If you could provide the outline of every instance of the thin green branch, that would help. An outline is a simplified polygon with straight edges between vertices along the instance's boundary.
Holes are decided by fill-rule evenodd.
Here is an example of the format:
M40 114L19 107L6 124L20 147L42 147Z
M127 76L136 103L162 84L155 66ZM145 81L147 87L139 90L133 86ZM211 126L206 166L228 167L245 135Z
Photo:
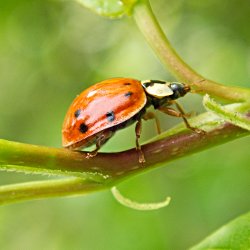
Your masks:
M67 178L67 179L48 181L38 181L30 182L19 184L15 184L0 186L0 205L34 199L38 199L54 197L58 197L68 195L80 195L91 192L101 190L107 187L99 183L94 182L89 180L84 180L80 178Z
M250 101L250 90L237 87L232 87L223 85L210 80L205 79L205 78L196 72L186 63L183 60L174 49L165 35L156 18L153 13L150 5L148 1L142 0L137 3L134 7L134 11L133 15L136 23L138 27L143 34L149 44L155 52L162 62L169 70L179 80L190 84L198 93L203 94L207 93L212 96L230 101L236 102L245 101Z

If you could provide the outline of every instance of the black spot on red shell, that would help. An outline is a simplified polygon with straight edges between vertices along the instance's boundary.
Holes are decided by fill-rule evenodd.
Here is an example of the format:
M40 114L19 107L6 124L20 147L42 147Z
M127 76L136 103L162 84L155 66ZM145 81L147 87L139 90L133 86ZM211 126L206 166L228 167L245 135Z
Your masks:
M79 109L75 111L74 115L76 118L80 116L81 110Z
M129 97L134 93L130 91L124 94L125 97Z
M123 84L125 85L131 85L131 83L127 83L129 82L125 83Z
M106 115L108 121L111 122L115 120L115 115L113 111L109 112L107 112Z
M88 131L88 127L85 123L81 123L79 129L80 132L82 133L86 133Z

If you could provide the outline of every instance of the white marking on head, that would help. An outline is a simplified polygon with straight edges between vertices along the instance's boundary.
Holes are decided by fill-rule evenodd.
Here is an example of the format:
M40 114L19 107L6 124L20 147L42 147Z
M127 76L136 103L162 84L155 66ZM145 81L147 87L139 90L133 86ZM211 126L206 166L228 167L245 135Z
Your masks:
M172 95L173 94L173 90L169 87L169 83L167 81L165 84L159 83L155 83L151 86L146 87L146 92L151 95L158 98L161 98Z

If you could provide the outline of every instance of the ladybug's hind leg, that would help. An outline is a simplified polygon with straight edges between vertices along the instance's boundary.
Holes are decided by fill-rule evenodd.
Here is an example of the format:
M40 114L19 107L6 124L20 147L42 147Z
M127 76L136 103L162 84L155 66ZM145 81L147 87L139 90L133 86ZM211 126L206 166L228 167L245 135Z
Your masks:
M139 139L141 134L142 126L141 119L139 119L136 124L135 130L136 136L136 148L139 152L139 163L144 163L145 161L145 159L143 151L142 151L140 143L139 144Z
M86 158L89 159L95 157L97 154L102 145L101 142L100 138L99 140L96 141L96 149L92 151L87 153Z
M98 142L97 144L96 142L96 149L92 151L87 153L86 158L88 159L92 158L97 155L98 152L101 147Z
M92 158L97 155L98 152L104 143L105 144L110 138L115 133L109 130L104 130L104 131L98 134L96 138L96 149L92 151L87 153L86 158L88 159Z
M161 134L161 131L160 122L157 116L152 112L146 112L143 116L142 118L147 121L148 120L154 119L155 121L157 132L159 134Z

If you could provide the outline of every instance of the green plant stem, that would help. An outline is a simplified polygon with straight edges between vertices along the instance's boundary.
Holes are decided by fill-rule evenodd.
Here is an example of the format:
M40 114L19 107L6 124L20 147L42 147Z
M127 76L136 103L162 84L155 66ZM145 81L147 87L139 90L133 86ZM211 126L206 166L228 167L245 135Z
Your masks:
M0 170L14 171L21 172L36 174L50 175L67 176L72 176L82 178L86 178L91 179L97 182L103 182L107 178L104 174L104 170L103 172L97 171L96 167L89 161L82 161L82 159L85 159L85 154L80 152L63 149L52 148L41 146L8 141L0 139Z
M199 128L209 128L207 133L204 135L178 128L179 134L170 135L165 132L166 137L142 146L143 151L147 162L143 165L138 162L138 152L134 149L129 150L117 153L100 153L95 157L91 159L85 159L86 152L76 152L68 150L45 147L0 140L0 170L6 170L33 173L62 175L67 176L78 177L78 178L56 181L54 180L46 182L35 182L24 184L17 184L0 187L0 203L4 204L24 200L58 196L65 195L71 195L96 191L114 186L118 183L129 177L157 167L174 160L236 139L250 134L250 132L228 123L215 122L212 126L209 120ZM197 118L190 119L191 124L195 127ZM177 131L173 130L172 134Z
M68 195L81 195L85 193L89 193L93 191L97 191L106 188L104 185L88 180L84 180L80 178L67 178L67 179L48 181L38 181L30 182L19 184L15 184L0 186L0 205L23 201L28 200L54 197L58 197Z
M134 10L133 15L136 23L139 29L143 34L149 44L158 56L162 62L169 70L179 80L190 84L194 90L201 94L207 93L212 96L230 101L237 102L246 101L250 101L250 90L237 87L232 87L223 85L210 80L205 79L205 78L193 70L189 65L184 62L171 45L164 33L152 11L151 7L148 1L144 0L145 1L140 1L134 6Z
M87 179L100 183L104 183L108 185L111 181L113 183L130 175L138 173L148 169L152 169L156 165L165 163L187 155L220 144L233 140L239 137L249 135L248 131L226 123L222 124L219 123L212 126L206 134L200 134L182 128L179 132L170 136L164 133L159 140L141 146L147 162L143 165L138 162L138 153L136 149L132 149L121 152L113 153L99 153L94 157L90 159L86 159L86 152L72 151L64 149L50 148L42 146L38 146L3 140L0 140L0 170L18 171L28 173L48 175L56 175L76 177ZM203 124L203 127L207 128L207 124ZM191 120L192 126L196 125Z

